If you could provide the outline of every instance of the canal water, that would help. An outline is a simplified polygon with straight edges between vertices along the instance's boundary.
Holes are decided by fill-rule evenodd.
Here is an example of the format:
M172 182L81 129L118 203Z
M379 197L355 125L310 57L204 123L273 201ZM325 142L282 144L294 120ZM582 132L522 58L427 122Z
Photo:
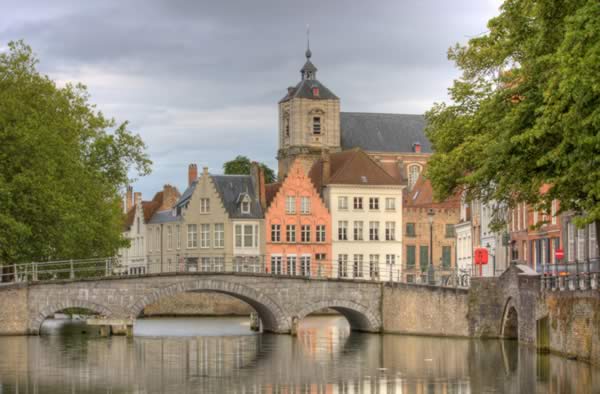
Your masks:
M40 337L0 337L0 393L213 393L268 394L389 393L600 393L600 370L583 363L554 356L537 354L533 349L519 345L513 341L480 340L352 333L342 316L316 316L303 319L297 336L257 334L250 331L248 318L159 318L138 320L134 328L135 338L117 337L103 338L79 321L46 320Z

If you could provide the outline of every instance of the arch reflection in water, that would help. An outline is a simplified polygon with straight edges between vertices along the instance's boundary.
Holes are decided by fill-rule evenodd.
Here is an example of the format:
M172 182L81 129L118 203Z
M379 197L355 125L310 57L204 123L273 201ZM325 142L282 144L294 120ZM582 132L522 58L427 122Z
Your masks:
M455 393L505 392L525 393L600 392L600 371L584 364L550 355L539 355L532 349L519 346L516 341L472 340L350 333L342 317L309 317L301 323L298 337L265 334L257 335L174 337L100 338L81 335L0 338L0 392L41 393L201 392L210 393ZM204 326L210 319L181 319L180 325Z

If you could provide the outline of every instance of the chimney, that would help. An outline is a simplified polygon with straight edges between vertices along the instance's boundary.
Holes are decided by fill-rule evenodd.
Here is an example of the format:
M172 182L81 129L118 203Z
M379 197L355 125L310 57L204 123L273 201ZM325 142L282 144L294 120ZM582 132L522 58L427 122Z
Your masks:
M329 153L327 150L323 150L322 153L322 179L321 181L322 185L326 185L329 183L331 170L330 165L330 158Z
M421 146L420 142L416 142L414 143L413 144L413 152L417 153L421 153Z
M259 166L259 172L258 170L259 180L259 201L264 211L266 208L266 195L265 176L263 167Z
M250 170L250 174L252 182L253 187L257 197L260 199L260 167L258 163L252 160Z
M190 164L188 168L188 186L191 186L192 183L197 180L198 176L197 164Z
M133 190L132 186L128 186L126 192L125 202L125 206L126 212L129 212L133 205Z
M134 195L134 204L137 205L141 203L142 201L142 193L140 192L135 192Z
M171 185L167 184L163 186L163 202L159 210L164 210L171 209L176 202L179 197L177 189Z

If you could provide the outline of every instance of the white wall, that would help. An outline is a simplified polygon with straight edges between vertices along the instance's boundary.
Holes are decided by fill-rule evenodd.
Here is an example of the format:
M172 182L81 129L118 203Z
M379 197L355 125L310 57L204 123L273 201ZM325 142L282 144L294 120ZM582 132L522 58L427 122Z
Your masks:
M130 272L133 269L146 269L147 253L148 246L146 240L147 227L144 221L143 210L141 204L136 204L134 208L135 212L133 223L129 231L124 232L124 237L130 240L130 248L120 248L119 253L122 271ZM138 219L139 221L139 230L138 227Z
M363 255L362 278L369 279L369 267L370 255L379 255L379 280L390 281L390 267L392 270L393 280L397 280L401 272L403 247L402 242L403 229L402 218L402 192L403 186L380 186L340 185L328 185L325 191L325 199L332 216L332 246L334 273L338 275L338 258L340 254L348 254L347 278L353 278L353 269L354 255ZM363 221L363 241L353 241L353 225L355 221ZM338 241L338 227L340 221L348 221L348 241ZM371 221L379 223L379 241L369 241L369 225ZM395 222L395 241L386 241L385 237L386 222ZM379 210L369 210L369 197L379 197ZM338 199L341 195L348 198L348 210L340 210L338 206ZM363 197L363 210L357 210L353 209L353 197ZM391 211L386 210L386 198L395 198L395 210ZM395 255L395 264L391 267L385 263L387 254Z

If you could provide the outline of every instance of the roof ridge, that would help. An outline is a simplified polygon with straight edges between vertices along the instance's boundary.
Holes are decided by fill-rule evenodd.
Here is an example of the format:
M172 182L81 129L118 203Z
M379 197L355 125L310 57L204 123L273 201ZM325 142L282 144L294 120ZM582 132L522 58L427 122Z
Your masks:
M425 116L425 114L407 113L401 113L381 112L364 112L344 111L340 111L340 114L351 114L372 115L393 115L414 116Z

